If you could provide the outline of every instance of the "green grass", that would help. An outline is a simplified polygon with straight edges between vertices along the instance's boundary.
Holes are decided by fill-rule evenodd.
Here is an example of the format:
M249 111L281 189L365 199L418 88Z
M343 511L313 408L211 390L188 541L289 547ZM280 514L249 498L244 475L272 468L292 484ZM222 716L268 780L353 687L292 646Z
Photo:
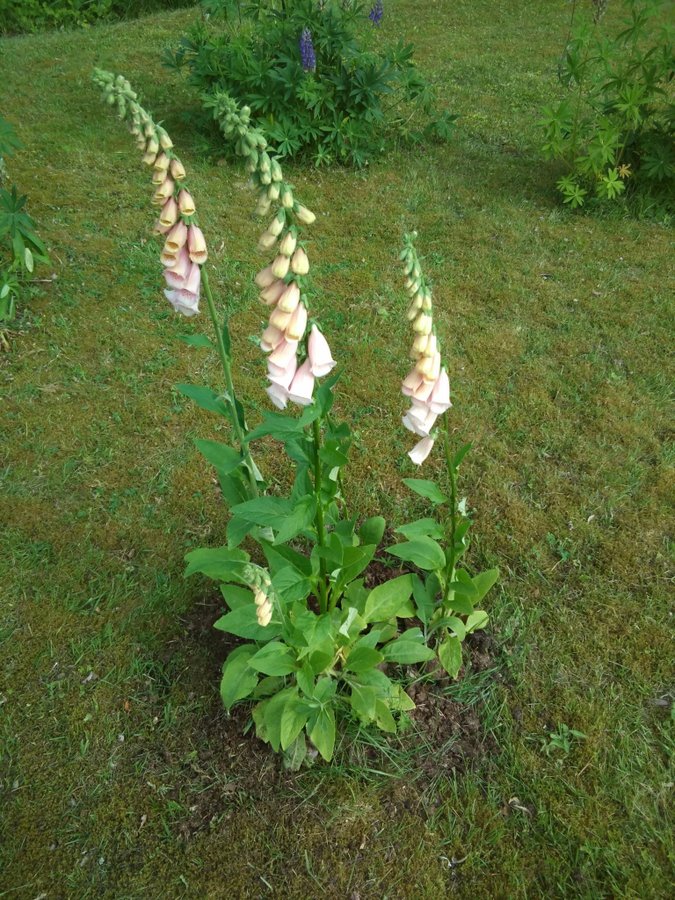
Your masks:
M209 584L181 578L185 551L222 540L226 519L209 470L193 448L193 437L213 435L213 421L171 389L177 382L217 383L216 360L175 340L196 326L174 317L161 295L147 176L125 131L103 107L89 80L94 64L125 73L181 148L210 244L218 294L231 312L239 389L256 411L265 408L261 356L249 338L263 322L250 281L261 262L245 177L235 165L211 166L183 113L194 102L187 87L159 66L159 55L195 16L186 10L113 26L1 41L4 114L15 122L25 147L11 162L11 176L30 197L30 209L51 249L57 280L32 302L0 363L3 402L0 450L0 660L1 833L0 887L13 897L421 897L666 897L673 877L668 802L673 782L668 698L672 689L669 596L672 495L669 400L673 372L666 351L672 314L671 234L660 225L612 214L574 217L559 207L554 186L559 171L539 157L538 108L559 90L554 75L569 12L567 4L390 1L381 39L413 39L421 66L439 79L448 108L463 115L453 142L421 151L391 150L361 174L286 166L303 200L320 214L309 249L318 288L316 305L344 374L337 406L358 432L347 484L353 506L396 522L421 507L400 480L411 473L396 381L405 373L408 335L396 256L403 227L416 227L436 289L437 316L455 394L452 422L459 437L475 441L461 481L476 517L472 564L500 564L504 578L489 607L501 654L498 680L457 685L457 699L475 705L499 748L462 776L416 781L413 759L393 752L382 776L363 749L297 776L286 775L229 727L216 692L221 639L201 623L216 604ZM541 739L564 724L587 735L568 751L543 752ZM286 476L271 446L259 462L275 479Z

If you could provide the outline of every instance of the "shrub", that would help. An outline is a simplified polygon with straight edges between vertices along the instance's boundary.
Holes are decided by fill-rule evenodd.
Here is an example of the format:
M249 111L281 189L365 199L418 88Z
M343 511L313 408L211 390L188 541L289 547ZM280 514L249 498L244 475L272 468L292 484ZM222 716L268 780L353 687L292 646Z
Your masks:
M214 21L196 23L175 51L166 53L165 62L171 67L188 69L190 81L206 100L216 92L226 92L238 102L247 105L282 157L311 152L317 164L337 162L361 165L382 147L382 131L387 127L414 141L449 137L455 116L434 112L435 92L413 63L413 45L401 42L384 50L375 49L376 33L382 19L382 3L376 3L369 12L362 4L335 0L288 0L280 5L273 0L262 0L246 8L249 17L242 19L239 5L227 0L210 0L205 5Z
M570 37L564 50L560 68L560 80L569 90L569 97L543 110L543 126L547 135L542 149L549 158L563 159L570 171L557 181L564 203L575 209L591 200L614 201L626 195L640 196L672 211L675 183L675 107L669 87L672 81L674 64L672 35L663 0L624 0L626 18L617 32L605 26L605 3L596 0L588 6L588 16L573 16Z
M0 0L0 33L7 34L32 32L45 29L82 27L102 21L133 17L157 10L190 5L190 0Z

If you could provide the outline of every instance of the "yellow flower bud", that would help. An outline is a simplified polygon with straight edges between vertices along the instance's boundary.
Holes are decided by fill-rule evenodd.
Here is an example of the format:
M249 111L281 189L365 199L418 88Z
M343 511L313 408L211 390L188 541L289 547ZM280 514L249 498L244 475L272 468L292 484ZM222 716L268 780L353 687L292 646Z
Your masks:
M309 271L309 261L304 249L298 247L293 254L291 261L291 269L294 274L301 275L306 275Z
M300 292L296 282L290 282L280 296L278 301L277 308L284 312L293 313L297 307L300 300Z
M281 241L279 249L280 254L282 254L286 257L290 258L293 254L295 250L297 242L297 238L291 231L287 231Z
M288 256L281 254L279 254L272 263L272 271L275 277L283 279L288 272L290 264L290 260Z
M170 163L169 157L164 153L160 153L156 158L154 162L154 169L159 170L167 171L169 167Z
M283 207L289 209L293 208L294 200L292 192L289 188L285 188L281 195L281 201Z
M299 204L295 210L295 214L298 221L305 225L309 225L313 224L316 218L315 214L305 207Z
M428 313L421 312L413 324L413 330L418 334L422 334L427 335L431 333L432 325L432 317L427 314Z

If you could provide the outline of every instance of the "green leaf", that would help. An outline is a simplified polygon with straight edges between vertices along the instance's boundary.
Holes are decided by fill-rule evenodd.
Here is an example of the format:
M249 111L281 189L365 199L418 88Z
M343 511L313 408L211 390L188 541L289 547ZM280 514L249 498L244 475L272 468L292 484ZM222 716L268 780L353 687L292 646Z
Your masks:
M295 692L295 688L289 688L275 695L259 704L254 711L254 719L257 727L256 732L261 739L268 741L276 752L280 750L281 734L281 723L285 707L289 697Z
M241 550L224 547L218 548L199 548L186 554L185 559L188 564L183 576L188 577L193 574L199 572L213 579L223 581L242 581L242 572L249 559L248 554Z
M248 443L261 437L270 435L282 441L286 438L291 437L302 437L303 433L303 425L300 419L296 419L280 413L266 413L261 424L247 434L246 441Z
M399 609L409 600L412 593L412 577L409 573L390 580L374 588L369 594L366 602L363 616L367 622L384 621L398 614Z
M232 584L220 584L220 591L226 603L230 610L251 604L253 600L253 595L250 588Z
M375 703L375 719L379 728L388 733L396 733L396 724L390 709L386 702L382 699L378 698Z
M271 641L255 653L249 660L250 667L266 675L279 676L288 675L296 669L296 657L290 648L283 643L276 641Z
M435 504L448 503L448 498L438 487L433 481L424 479L404 478L403 481L409 488L419 495L431 500Z
M229 417L230 413L230 407L223 398L211 389L207 387L183 384L175 385L175 388L178 392L191 399L201 408L205 410Z
M335 715L332 707L323 707L319 712L314 725L309 736L311 740L323 758L327 763L332 758L335 741Z
M231 509L231 513L255 525L280 529L284 524L291 511L290 502L284 499L272 497L259 497L238 504Z
M472 443L467 443L460 448L457 452L453 458L452 463L453 468L457 470L461 464L463 460L472 447Z
M408 665L435 658L435 653L425 644L423 635L419 628L412 628L402 633L400 637L384 646L381 650L385 660Z
M358 530L358 536L363 544L372 544L376 547L381 541L386 525L385 519L381 516L373 516L364 521Z
M372 722L375 716L375 707L377 695L375 688L355 682L351 686L351 693L350 700L352 708L360 719L366 724Z
M462 644L458 637L454 636L448 636L438 648L438 657L445 671L449 674L451 678L456 679L462 664Z
M280 633L280 625L273 621L265 627L258 625L255 604L251 601L249 604L238 607L227 613L215 622L213 627L217 629L246 639L258 641L269 641Z
M310 708L307 703L300 698L296 692L289 695L283 710L281 718L280 733L280 742L282 750L286 750L292 744L304 727L309 717L310 712Z
M428 624L435 609L435 596L430 595L428 580L426 584L419 576L415 575L413 578L413 595L415 602L418 616L425 625Z
M245 538L256 526L249 522L236 516L232 516L228 522L226 528L226 535L228 543L228 547L231 549L237 548Z
M309 697L313 697L315 686L315 676L309 663L310 662L305 662L301 669L296 672L296 680L298 685L304 694Z
M425 518L406 524L394 530L401 534L409 540L417 537L426 536L439 540L443 540L444 534L443 529L434 518Z
M472 578L472 582L477 592L474 601L479 603L497 581L499 577L499 568L494 568L478 574Z
M280 544L289 541L298 534L311 526L316 515L316 498L312 495L307 495L296 502L290 514L286 516L284 521L278 531L275 542Z
M469 633L485 628L488 622L489 618L488 614L480 609L467 616L466 627L466 632Z
M272 579L274 589L284 602L288 604L299 601L304 602L309 595L312 589L312 582L291 566L288 565L276 573Z
M429 537L420 537L413 540L391 546L386 550L392 555L412 563L422 569L429 571L434 571L443 569L445 565L445 556L442 549L438 543Z
M250 695L258 683L258 673L249 667L249 661L256 649L250 645L245 645L237 648L229 654L223 665L220 692L225 708L230 709L234 703Z
M284 754L284 764L285 768L291 771L299 771L307 755L307 750L306 739L300 734L296 739L287 749Z
M206 335L198 334L192 334L190 335L179 335L178 338L187 345L200 348L213 348L213 343Z
M448 615L434 622L432 627L430 630L430 634L434 633L444 628L450 628L456 635L460 641L463 641L466 635L466 627L463 621L456 616Z
M227 475L239 466L242 462L242 457L235 449L217 441L199 439L195 439L195 445L205 458L209 462L220 472Z
M356 645L349 654L345 663L345 668L357 674L362 673L377 666L383 659L383 654L374 649L367 646L360 646Z
M343 552L342 565L336 579L334 589L335 593L339 596L349 582L355 579L368 565L374 556L376 549L376 544L351 547L344 547Z

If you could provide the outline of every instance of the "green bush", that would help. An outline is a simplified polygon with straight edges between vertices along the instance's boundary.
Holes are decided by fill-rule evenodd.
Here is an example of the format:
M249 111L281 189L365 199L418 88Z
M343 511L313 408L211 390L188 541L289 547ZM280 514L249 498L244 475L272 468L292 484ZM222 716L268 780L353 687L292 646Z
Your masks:
M32 32L45 29L81 27L105 20L133 17L162 9L191 5L190 0L0 0L0 33L7 34Z
M669 24L664 0L624 0L626 16L617 32L604 25L606 3L596 0L589 5L589 15L579 22L575 16L561 63L560 78L571 93L562 101L543 110L546 136L543 150L548 157L563 160L570 169L557 184L566 204L574 209L590 201L614 201L623 196L640 197L644 203L672 212L675 195L675 108L672 91L674 64L672 28Z
M257 125L262 128L281 156L293 156L304 151L313 155L317 164L337 162L361 165L382 148L383 129L392 128L405 137L417 141L448 137L455 117L434 112L435 91L412 62L413 46L402 42L382 50L378 49L382 4L375 4L368 16L368 8L348 0L283 0L260 0L243 8L231 0L211 0L204 4L209 20L197 22L175 50L168 52L164 61L171 67L188 69L191 84L197 88L208 107L208 97L224 92L251 109Z

